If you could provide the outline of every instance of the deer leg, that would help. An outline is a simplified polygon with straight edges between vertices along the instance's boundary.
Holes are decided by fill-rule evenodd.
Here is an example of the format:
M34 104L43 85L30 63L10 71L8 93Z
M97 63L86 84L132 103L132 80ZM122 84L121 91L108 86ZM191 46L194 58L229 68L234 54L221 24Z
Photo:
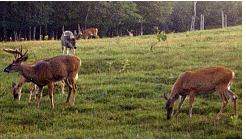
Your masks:
M55 82L53 82L53 88L54 92L57 86L57 83Z
M238 99L237 95L236 95L230 90L228 89L225 91L228 96L233 100L234 104L234 111L236 115L237 105L237 99Z
M63 79L62 81L60 81L61 86L62 90L62 94L64 94L64 88L65 84L64 86L65 82Z
M49 95L51 103L51 108L53 109L54 108L53 97L53 88L54 90L53 82L50 82L48 85Z
M186 98L186 94L185 96L181 96L180 99L180 100L177 112L175 116L177 116L180 111L182 105Z
M62 45L62 54L64 54L65 46Z
M67 50L67 54L71 54L70 53L71 48L68 48Z
M73 96L72 107L74 105L76 94L77 88L76 83L74 78L70 81L72 81L73 89Z
M69 79L66 79L65 81L68 87L69 87L69 91L66 103L67 105L69 102L69 101L73 87L70 82Z
M28 100L29 103L31 100L32 93L34 93L33 97L35 94L36 84L32 83L31 82L30 92Z
M224 109L228 102L228 101L225 95L225 90L224 89L222 90L217 90L217 91L219 94L222 100L222 107L220 111L217 116L217 120L219 120Z
M189 107L189 116L191 119L192 113L192 108L194 100L195 95L195 91L191 91L189 95L190 96Z
M33 90L33 100L36 100L36 95L37 97L36 90L36 85L35 83Z
M42 94L43 86L40 86L38 92L38 98L36 106L36 108L39 108L39 104L41 99Z
M73 48L73 55L75 55L75 48Z

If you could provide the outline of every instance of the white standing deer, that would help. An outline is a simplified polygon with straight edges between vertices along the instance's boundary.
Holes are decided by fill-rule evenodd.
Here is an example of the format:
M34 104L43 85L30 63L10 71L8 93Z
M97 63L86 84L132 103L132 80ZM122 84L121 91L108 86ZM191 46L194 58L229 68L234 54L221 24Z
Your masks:
M192 115L192 107L194 100L195 94L205 94L212 93L216 91L220 96L223 102L222 108L218 114L217 119L220 119L222 113L224 109L228 102L228 99L226 98L226 94L233 100L234 104L234 110L236 114L237 102L237 95L234 94L230 89L230 87L233 81L234 77L234 72L224 67L216 66L218 67L212 67L204 68L192 71L187 71L180 75L179 77L174 84L169 100L164 92L164 97L167 101L166 105L167 113L167 119L170 119L174 109L174 103L181 95L177 113L176 111L176 116L177 116L183 103L186 98L187 94L188 95L190 96L189 109L189 117L193 116Z
M15 84L17 83L12 82L13 91L14 99L20 100L21 95L21 91L25 83L27 83L31 82L30 91L29 97L28 100L30 103L31 99L32 93L34 93L33 96L34 100L36 100L36 96L35 92L36 88L36 84L34 83L33 83L27 79L23 76L21 74L19 81L17 85ZM40 59L31 63L27 64L29 65L33 65L40 61L42 61L50 58L43 58L45 59ZM64 82L63 80L61 81L60 82L62 90L62 94L64 94ZM54 88L55 90L55 86L58 84L54 83Z
M18 50L3 50L7 52L15 55L15 59L14 59L12 64L11 64L3 70L6 73L10 73L17 72L21 74L23 76L30 81L34 83L39 87L38 94L38 98L36 106L36 108L39 108L39 104L41 99L42 91L44 86L48 85L49 96L50 98L51 104L51 108L54 108L53 97L53 83L58 81L65 80L65 82L69 88L69 92L66 103L68 104L72 92L73 90L73 98L72 105L74 105L76 92L77 89L75 79L78 75L79 69L80 71L81 62L80 58L77 57L73 55L62 55L58 56L45 60L39 62L34 65L25 65L24 62L29 58L26 54L28 50L23 54L22 51L22 47Z

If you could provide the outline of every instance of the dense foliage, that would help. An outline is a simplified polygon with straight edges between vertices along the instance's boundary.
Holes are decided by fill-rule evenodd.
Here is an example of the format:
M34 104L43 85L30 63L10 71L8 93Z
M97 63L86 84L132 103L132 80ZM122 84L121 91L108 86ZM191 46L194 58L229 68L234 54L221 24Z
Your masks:
M92 27L97 27L99 30L99 36L102 37L122 36L127 34L126 29L132 29L134 35L147 34L151 34L156 33L156 26L158 26L160 30L164 30L166 32L177 32L186 31L190 29L191 18L193 14L193 1L184 2L150 1L152 2L144 1L95 1L72 1L68 2L50 1L42 1L38 2L34 1L0 1L0 40L15 40L16 37L30 39L39 39L41 34L42 36L49 35L49 39L53 38L57 39L60 38L62 26L65 26L65 29L73 31L77 29L78 24L85 29ZM227 2L223 1L215 2L208 1L204 2L200 0L197 4L196 28L199 28L199 18L200 14L205 15L205 28L210 28L221 27L221 12L224 11L228 16L228 26L239 25L242 23L242 2L232 1Z

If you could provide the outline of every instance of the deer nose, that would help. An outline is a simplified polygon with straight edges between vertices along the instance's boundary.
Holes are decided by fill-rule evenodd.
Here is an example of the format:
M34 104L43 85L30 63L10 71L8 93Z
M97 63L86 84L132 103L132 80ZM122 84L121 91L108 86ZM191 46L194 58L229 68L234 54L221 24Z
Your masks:
M5 73L9 73L10 71L5 68L4 71Z

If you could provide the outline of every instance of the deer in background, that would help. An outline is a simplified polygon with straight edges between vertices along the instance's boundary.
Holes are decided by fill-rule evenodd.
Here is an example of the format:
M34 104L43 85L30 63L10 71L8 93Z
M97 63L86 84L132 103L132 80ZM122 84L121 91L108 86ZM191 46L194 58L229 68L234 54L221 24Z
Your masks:
M96 34L98 33L98 29L96 28L90 28L88 29L83 31L82 36L83 39L87 39L91 36L96 36L94 37L98 39L100 37Z
M130 37L133 37L132 29L130 32L127 28L127 31Z
M220 119L222 113L224 109L228 102L228 99L226 98L226 94L233 100L234 104L234 110L236 114L237 102L237 95L234 94L230 89L230 87L233 81L234 77L234 72L224 67L216 66L218 67L212 67L204 68L192 71L187 71L180 75L178 79L176 81L174 85L170 96L168 100L166 93L164 93L164 97L167 101L166 105L167 113L167 119L170 119L174 109L174 103L181 95L179 105L177 110L176 115L177 116L183 103L186 98L187 94L188 95L190 96L189 107L189 117L193 116L192 115L192 107L194 100L195 94L205 94L212 93L216 91L220 96L223 102L222 108L218 114L217 119Z
M63 55L65 50L66 50L66 54L70 54L71 49L73 49L73 53L75 56L75 50L77 49L76 44L76 38L72 32L70 31L64 31L64 27L63 25L62 32L63 32L61 38L62 49L62 53Z
M36 84L34 83L33 83L25 78L25 77L21 75L19 81L17 85L15 84L17 83L12 82L13 91L14 99L20 100L21 95L21 91L25 83L31 82L29 98L28 99L29 103L31 100L32 93L34 93L33 96L34 100L36 100L36 96L35 92L36 88ZM43 58L45 59L41 59L28 64L29 65L33 65L40 61L42 61L50 58ZM62 89L62 94L64 94L64 81L60 81L60 82ZM57 84L55 83L53 83L54 86L54 90Z
M74 105L77 87L76 86L75 78L78 77L78 73L80 69L81 63L81 59L73 55L62 55L41 61L40 61L34 65L25 65L24 63L28 58L27 54L26 56L28 49L23 55L22 50L22 46L19 50L13 49L15 50L3 50L16 56L12 63L7 67L4 70L5 73L9 73L18 72L28 80L34 83L39 87L38 94L38 98L36 106L36 108L39 108L39 104L40 102L43 89L44 86L48 85L48 88L51 105L51 108L54 108L53 97L53 88L54 90L53 83L55 82L65 80L66 85L69 87L69 93L67 99L66 104L68 104L72 92L73 92L73 96L72 105Z

